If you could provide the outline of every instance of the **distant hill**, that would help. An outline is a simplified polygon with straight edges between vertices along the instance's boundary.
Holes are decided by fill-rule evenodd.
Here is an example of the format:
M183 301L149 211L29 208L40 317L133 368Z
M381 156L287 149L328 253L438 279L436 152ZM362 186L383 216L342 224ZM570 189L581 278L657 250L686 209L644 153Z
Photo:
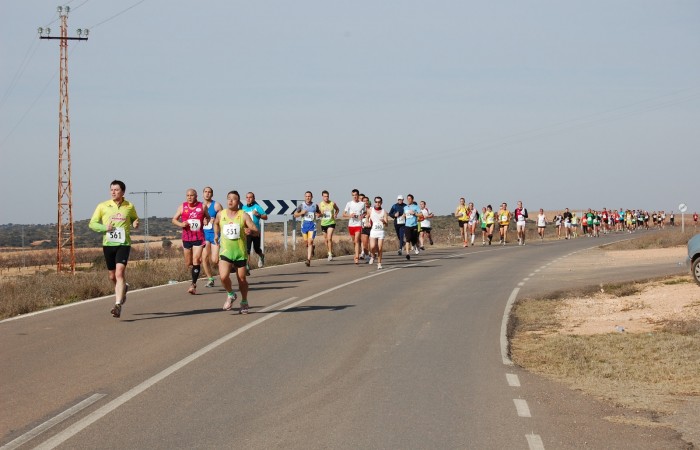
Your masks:
M0 247L11 247L56 248L56 240L57 228L56 224L9 224L0 225ZM102 235L89 229L89 219L74 222L75 244L78 248L100 247L102 243ZM180 232L172 223L170 218L148 217L149 236L156 236L168 239L180 239ZM145 220L141 219L140 228L132 231L132 241L136 242L144 240L145 228ZM280 231L284 228L282 223L265 223L266 229L270 231Z

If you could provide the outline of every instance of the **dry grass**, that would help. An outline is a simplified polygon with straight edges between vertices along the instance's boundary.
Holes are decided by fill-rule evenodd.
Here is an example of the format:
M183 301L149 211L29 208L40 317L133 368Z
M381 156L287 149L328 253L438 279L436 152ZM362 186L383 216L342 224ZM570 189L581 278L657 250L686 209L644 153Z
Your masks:
M521 300L514 306L510 329L512 359L517 364L529 370L566 383L574 388L627 407L671 414L677 407L679 398L700 395L700 323L696 320L665 322L659 331L646 333L611 333L588 335L573 335L558 333L563 324L558 322L558 309L561 304L557 299L541 298ZM625 292L635 290L635 282L627 286L617 284L615 288L603 287L607 292L618 290ZM631 302L628 308L646 308L643 302Z
M75 275L55 274L55 249L33 250L31 255L12 251L0 255L3 271L0 281L0 319L87 299L113 294L113 288L107 276L102 249L79 249L77 258L80 262ZM174 245L169 249L152 243L150 247L151 260L143 260L143 245L133 245L127 272L127 279L132 289L136 289L166 284L171 280L182 281L190 279L190 275L184 264L181 247ZM307 250L300 238L295 250L290 241L286 252L282 241L272 239L265 242L266 265L270 266L305 261ZM347 234L340 231L334 238L334 255L339 256L354 254L354 247ZM459 240L458 228L438 230L433 234L436 242ZM316 240L316 258L326 258L326 249L323 237L319 235ZM390 250L398 248L397 238L390 236L385 241L385 249ZM20 270L22 256L37 265ZM16 268L7 268L15 264ZM457 240L452 237L457 233Z
M43 271L35 274L4 278L0 283L0 318L5 318L78 301L113 294L113 287L107 276L104 260L86 270L77 271L75 275L57 274L54 269ZM131 287L135 289L165 284L170 280L186 280L189 276L181 259L158 259L148 261L130 262L127 271L127 279Z
M686 227L686 232L682 233L679 227L667 227L657 232L645 234L635 238L635 234L631 234L632 239L605 246L605 250L626 250L675 247L682 246L686 246L688 241L695 233L694 229Z

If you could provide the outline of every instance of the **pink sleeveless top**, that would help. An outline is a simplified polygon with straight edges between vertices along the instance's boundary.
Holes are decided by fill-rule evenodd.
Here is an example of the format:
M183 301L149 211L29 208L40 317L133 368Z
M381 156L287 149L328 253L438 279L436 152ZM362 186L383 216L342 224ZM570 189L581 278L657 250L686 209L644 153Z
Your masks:
M183 228L182 235L182 241L197 241L204 240L203 224L204 212L203 204L200 201L191 207L187 202L183 202L182 209L181 221L188 223L187 227Z

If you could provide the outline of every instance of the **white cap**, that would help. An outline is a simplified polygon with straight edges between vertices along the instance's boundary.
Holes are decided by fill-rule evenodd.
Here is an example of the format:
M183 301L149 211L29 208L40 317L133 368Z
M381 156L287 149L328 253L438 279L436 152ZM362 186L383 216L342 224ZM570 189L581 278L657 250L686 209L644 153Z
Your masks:
M404 197L402 195L398 195L397 198L397 200L404 200Z

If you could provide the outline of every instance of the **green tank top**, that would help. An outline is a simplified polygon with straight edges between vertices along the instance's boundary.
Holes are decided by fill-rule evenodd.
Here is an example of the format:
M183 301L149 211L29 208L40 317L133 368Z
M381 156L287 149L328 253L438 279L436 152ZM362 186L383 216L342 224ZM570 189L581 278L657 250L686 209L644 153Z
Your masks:
M220 239L220 256L223 256L232 261L236 261L247 260L248 256L247 253L245 227L245 212L238 210L233 218L228 217L230 210L226 209L221 212L219 227L221 232Z
M322 214L321 219L321 226L327 226L336 224L334 217L335 208L335 204L332 200L329 203L321 202L318 205L319 209Z

